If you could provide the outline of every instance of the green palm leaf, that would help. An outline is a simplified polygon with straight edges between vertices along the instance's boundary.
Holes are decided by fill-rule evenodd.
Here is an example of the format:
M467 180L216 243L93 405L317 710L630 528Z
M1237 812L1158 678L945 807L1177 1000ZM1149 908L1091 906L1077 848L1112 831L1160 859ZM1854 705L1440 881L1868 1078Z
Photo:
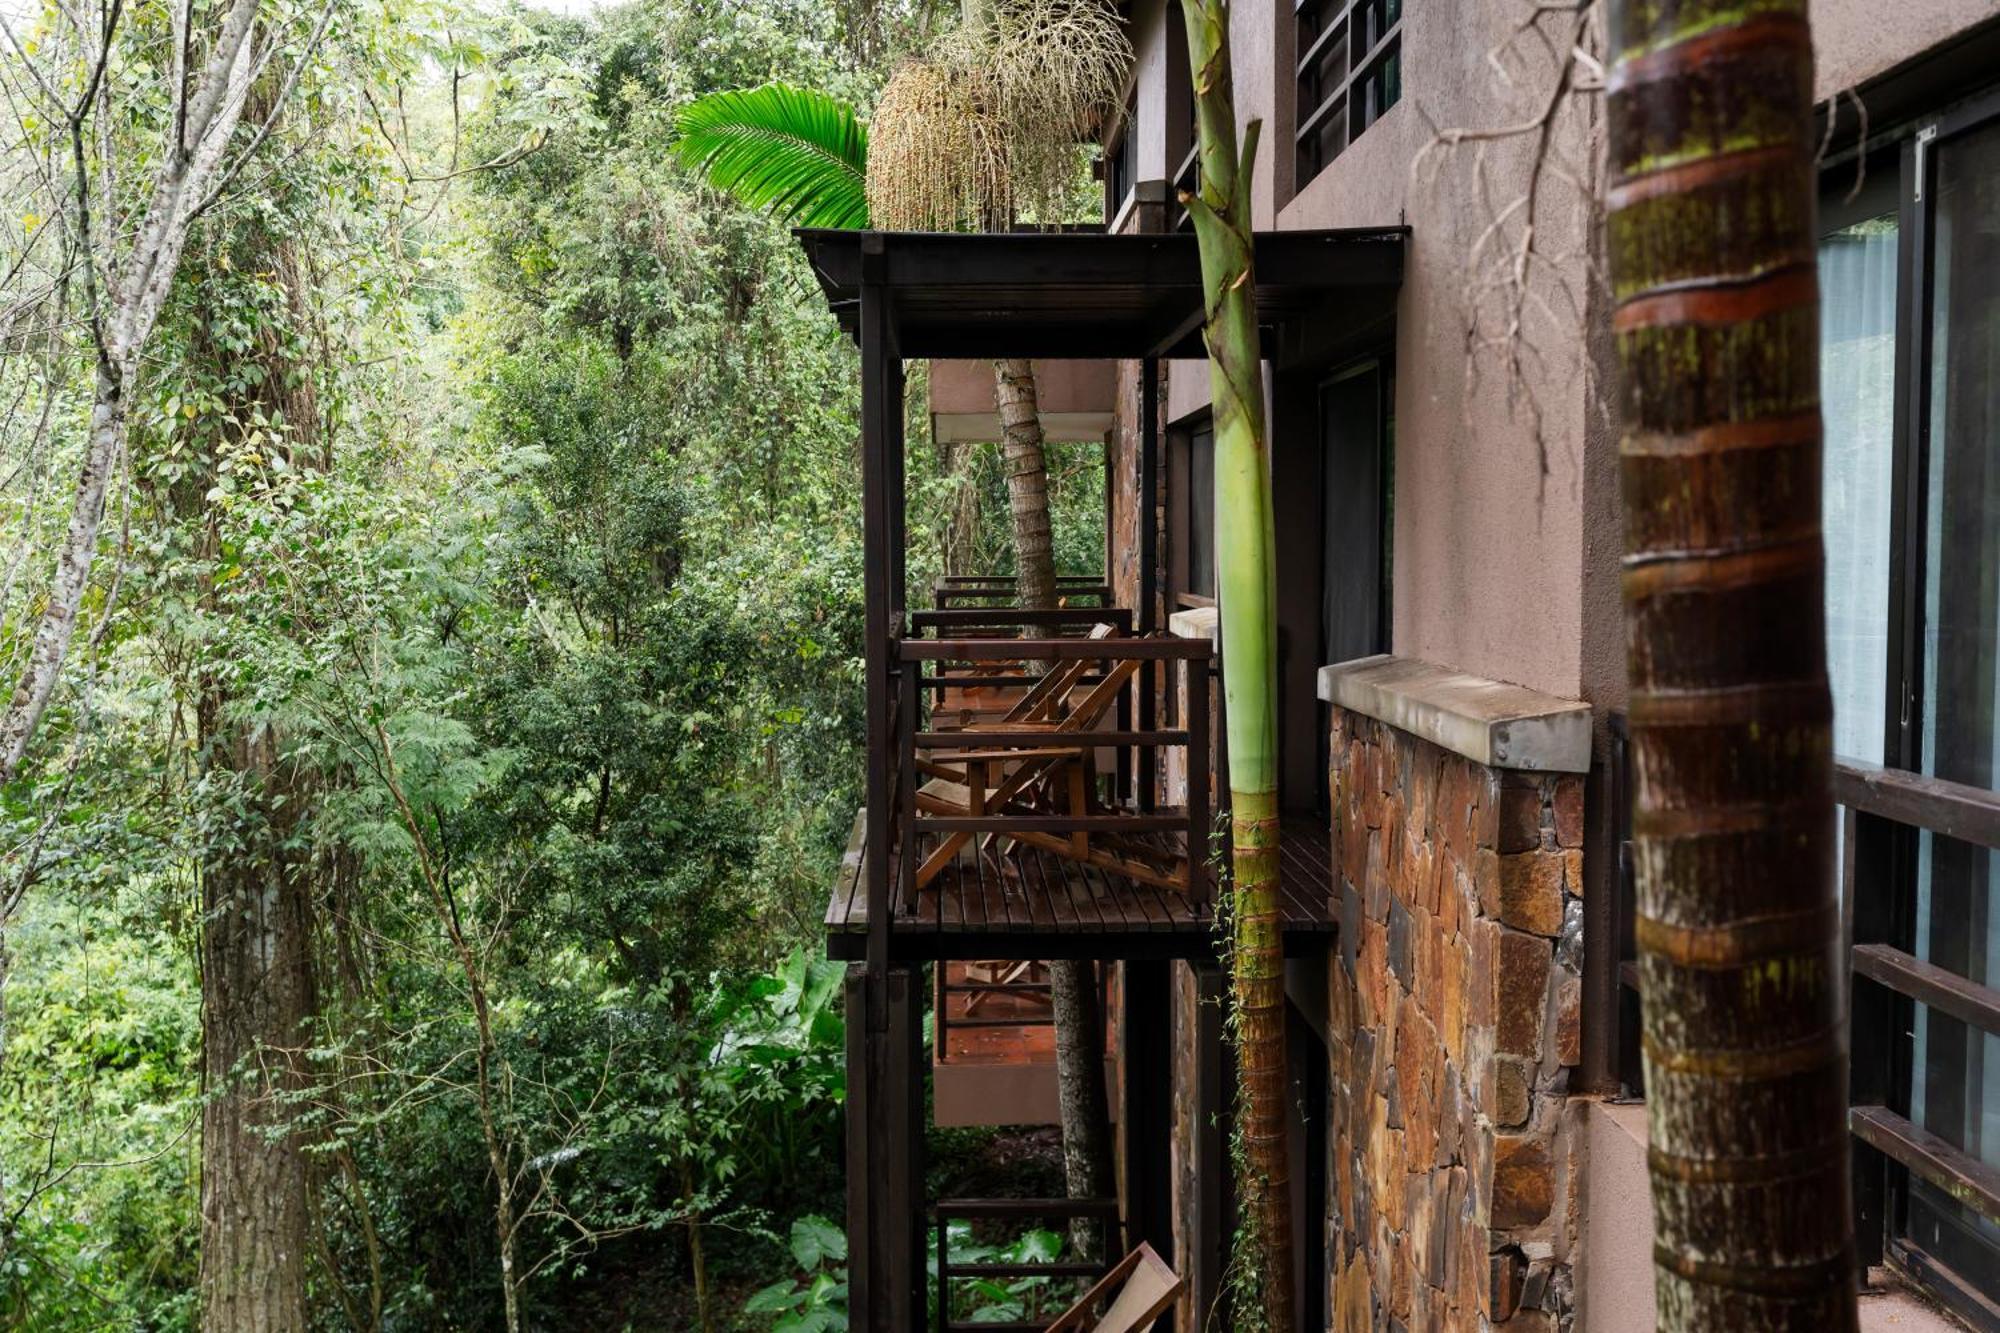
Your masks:
M674 149L684 163L705 171L711 184L752 207L768 209L790 224L837 228L860 228L869 225L865 185L867 131L851 105L821 92L773 82L753 89L707 94L683 108L677 119L680 136Z

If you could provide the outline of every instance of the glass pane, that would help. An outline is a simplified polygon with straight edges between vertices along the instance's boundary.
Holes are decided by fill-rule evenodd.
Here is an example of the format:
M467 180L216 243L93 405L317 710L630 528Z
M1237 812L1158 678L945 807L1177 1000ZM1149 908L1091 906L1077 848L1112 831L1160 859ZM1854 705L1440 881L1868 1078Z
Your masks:
M1189 497L1188 592L1210 598L1215 596L1214 562L1214 447L1212 425L1205 421L1192 430L1190 436Z
M1923 746L1926 772L1958 782L1993 789L2000 771L2000 126L1941 143L1934 155L1931 344L1928 388ZM1911 1093L1913 1118L1958 1148L2000 1166L2000 1040L1943 1014L1919 1012ZM1918 951L1926 960L1977 981L2000 985L2000 856L1969 844L1925 836L1918 869ZM1911 1232L1946 1264L2000 1300L2000 1230L1936 1191L1912 1185Z
M1835 709L1834 752L1844 757L1880 763L1883 753L1888 634L1888 575L1892 548L1890 520L1898 234L1895 214L1851 225L1824 238L1820 244L1822 393L1824 424L1824 521L1827 562L1828 663Z

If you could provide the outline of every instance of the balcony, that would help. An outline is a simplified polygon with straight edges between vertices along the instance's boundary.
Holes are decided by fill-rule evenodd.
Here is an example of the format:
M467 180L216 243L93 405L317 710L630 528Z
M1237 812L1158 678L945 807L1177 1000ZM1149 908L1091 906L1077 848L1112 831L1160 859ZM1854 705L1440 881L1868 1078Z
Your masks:
M889 654L889 717L868 763L888 780L883 818L861 814L827 909L829 954L838 959L866 958L873 881L879 884L889 926L888 954L893 960L1208 957L1214 953L1214 879L1209 854L1215 804L1213 652L1208 640L1131 633L1132 610L1108 605L1109 589L1098 580L1071 578L1062 590L1064 601L1100 603L1030 611L1014 606L1005 580L947 580L932 591L933 609L910 613ZM1333 930L1327 830L1313 821L1286 828L1283 886L1288 942L1300 950ZM1176 724L1155 723L1162 704L1170 706Z

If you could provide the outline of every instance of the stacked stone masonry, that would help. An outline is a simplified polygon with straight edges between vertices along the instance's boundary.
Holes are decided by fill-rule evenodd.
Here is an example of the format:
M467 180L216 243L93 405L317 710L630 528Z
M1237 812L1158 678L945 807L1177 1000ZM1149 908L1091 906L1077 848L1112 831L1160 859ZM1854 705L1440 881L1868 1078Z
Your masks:
M1568 1333L1574 1304L1570 1267L1581 1134L1572 1127L1567 1092L1579 1054L1583 800L1581 776L1491 769L1360 714L1332 708L1333 864L1341 898L1341 957L1330 973L1328 1260L1332 1327L1339 1330L1529 1330Z

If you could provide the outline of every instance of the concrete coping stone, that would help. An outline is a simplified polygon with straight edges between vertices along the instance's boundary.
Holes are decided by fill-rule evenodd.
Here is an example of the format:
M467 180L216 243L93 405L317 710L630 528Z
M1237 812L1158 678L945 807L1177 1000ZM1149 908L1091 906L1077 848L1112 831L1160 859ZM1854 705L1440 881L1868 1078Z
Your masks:
M1416 659L1384 654L1321 667L1317 683L1320 699L1415 735L1482 765L1496 769L1586 773L1591 760L1591 710L1588 704L1456 671Z

